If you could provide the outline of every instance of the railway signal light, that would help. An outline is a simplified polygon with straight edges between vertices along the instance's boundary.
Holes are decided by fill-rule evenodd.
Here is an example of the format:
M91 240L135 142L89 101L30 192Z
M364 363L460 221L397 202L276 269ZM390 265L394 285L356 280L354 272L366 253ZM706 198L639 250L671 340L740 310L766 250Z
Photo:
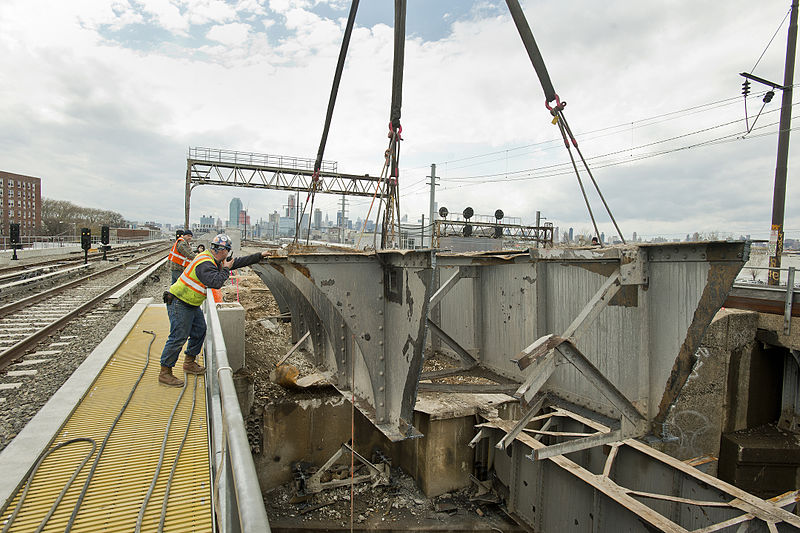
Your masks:
M105 225L101 227L101 243L104 245L108 245L110 242L110 231L109 226Z
M91 232L89 228L81 228L81 248L87 252L91 247Z
M13 245L20 244L20 223L10 223L10 243Z
M13 251L11 260L18 260L17 254L16 252L18 248L21 248L20 237L20 223L10 223L9 230L11 247Z

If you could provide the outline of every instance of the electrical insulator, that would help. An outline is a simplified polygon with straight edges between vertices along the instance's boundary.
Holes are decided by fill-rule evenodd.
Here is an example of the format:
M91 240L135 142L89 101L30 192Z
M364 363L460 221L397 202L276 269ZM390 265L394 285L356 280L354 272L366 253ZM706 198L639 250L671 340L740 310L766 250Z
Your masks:
M764 94L763 101L764 103L768 103L771 101L774 96L774 91L770 90Z
M749 95L750 91L750 80L746 79L745 80L742 85L742 95L746 97Z

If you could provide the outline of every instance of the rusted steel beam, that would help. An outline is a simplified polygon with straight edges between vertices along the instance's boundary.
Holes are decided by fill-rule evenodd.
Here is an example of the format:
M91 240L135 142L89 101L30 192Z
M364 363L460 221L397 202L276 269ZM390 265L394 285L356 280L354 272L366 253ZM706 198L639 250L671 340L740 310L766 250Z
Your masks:
M315 327L312 338L321 337L314 347L317 365L331 373L334 386L349 399L354 395L358 409L393 441L419 436L412 423L418 383L421 374L432 269L431 252L407 252L388 251L373 253L304 253L270 258L268 265L260 265L254 270L270 287L275 286L288 295L287 302L294 316L301 312L297 305L305 307L306 324L292 327Z

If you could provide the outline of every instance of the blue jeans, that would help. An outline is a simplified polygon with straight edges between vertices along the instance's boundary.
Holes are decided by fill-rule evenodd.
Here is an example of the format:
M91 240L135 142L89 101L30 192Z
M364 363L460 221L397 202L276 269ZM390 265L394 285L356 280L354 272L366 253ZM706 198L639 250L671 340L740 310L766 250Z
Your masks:
M175 366L180 353L181 348L188 338L188 343L185 354L191 357L196 357L201 351L206 332L206 324L201 307L191 306L176 298L167 306L167 310L170 322L170 332L161 356L161 365L169 367Z
M176 282L182 273L184 271L180 270L171 270L171 282L170 286Z

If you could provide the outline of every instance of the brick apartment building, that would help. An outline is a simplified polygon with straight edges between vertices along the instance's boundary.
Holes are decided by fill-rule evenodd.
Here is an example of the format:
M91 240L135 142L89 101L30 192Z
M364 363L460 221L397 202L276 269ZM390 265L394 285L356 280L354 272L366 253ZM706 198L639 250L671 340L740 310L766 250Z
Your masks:
M0 171L0 236L9 236L9 223L15 222L20 223L20 235L36 235L40 233L41 227L41 182L40 178Z

